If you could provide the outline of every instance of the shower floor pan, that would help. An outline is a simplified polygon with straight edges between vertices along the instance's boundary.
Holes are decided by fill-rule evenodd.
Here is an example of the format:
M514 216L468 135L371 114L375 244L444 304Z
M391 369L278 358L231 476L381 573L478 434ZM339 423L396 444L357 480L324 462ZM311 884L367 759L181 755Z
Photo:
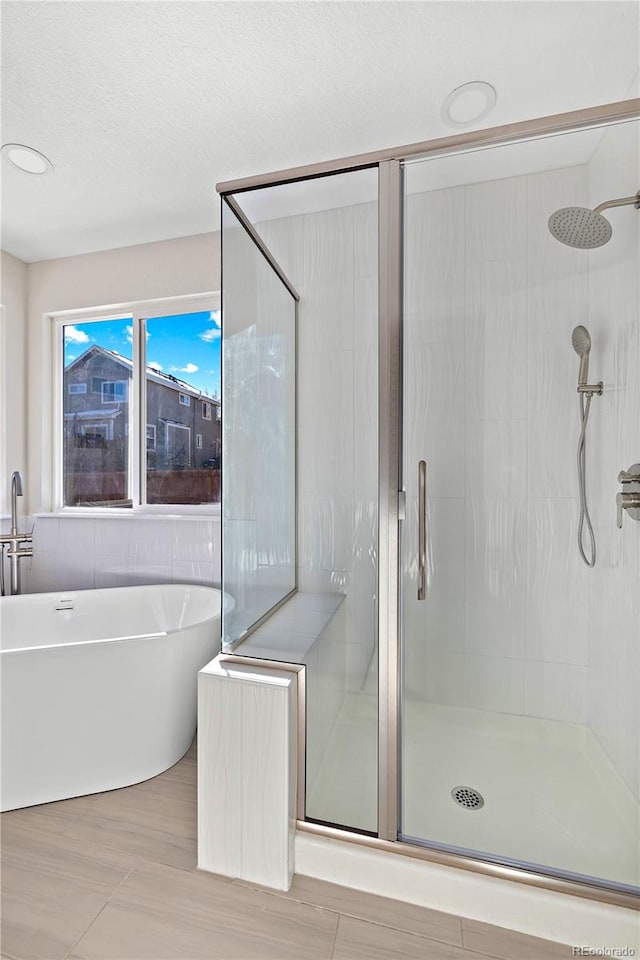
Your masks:
M582 725L417 702L407 702L403 735L405 755L403 782L402 835L626 884L640 886L640 813L637 801L589 730ZM315 784L310 785L306 812L314 819L372 831L376 830L377 706L375 697L361 693L346 696ZM460 805L451 794L460 786L482 795L483 805Z

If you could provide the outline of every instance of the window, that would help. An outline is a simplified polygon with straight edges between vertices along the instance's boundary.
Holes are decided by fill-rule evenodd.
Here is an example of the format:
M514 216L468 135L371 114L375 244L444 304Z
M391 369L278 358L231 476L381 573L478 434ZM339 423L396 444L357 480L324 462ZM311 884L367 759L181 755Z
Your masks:
M220 316L216 299L205 297L174 301L159 301L135 305L117 316L80 311L53 318L57 333L56 390L54 408L55 501L61 507L142 509L170 504L203 505L219 501L219 469L202 470L203 459L216 455L221 443L220 421L214 418L208 397L218 395L220 383ZM195 434L197 403L203 416Z
M102 403L126 402L128 395L128 382L124 380L119 381L104 381L101 386L101 395Z

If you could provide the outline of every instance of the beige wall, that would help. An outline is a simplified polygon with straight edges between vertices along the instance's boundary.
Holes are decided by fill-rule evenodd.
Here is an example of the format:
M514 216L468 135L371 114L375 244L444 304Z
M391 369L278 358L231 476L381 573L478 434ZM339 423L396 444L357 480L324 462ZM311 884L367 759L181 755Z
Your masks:
M218 232L29 264L27 270L29 297L27 328L29 355L27 430L28 440L26 477L28 494L28 512L50 509L51 426L46 412L51 408L51 326L47 314L59 311L215 291L220 288L220 237Z
M26 368L27 264L1 250L1 272L0 303L5 307L0 330L0 403L2 411L0 423L0 513L5 512L8 502L8 472L18 469L26 472L26 392L25 388Z

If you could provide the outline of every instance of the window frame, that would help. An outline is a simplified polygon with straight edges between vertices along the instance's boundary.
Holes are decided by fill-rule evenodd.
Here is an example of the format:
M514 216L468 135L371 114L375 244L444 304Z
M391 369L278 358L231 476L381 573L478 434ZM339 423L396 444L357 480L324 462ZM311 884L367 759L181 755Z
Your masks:
M202 420L209 422L212 421L212 403L209 401L205 401L201 401L202 405L202 410L201 412ZM205 411L208 411L208 415L209 416L205 415Z
M88 391L87 390L87 383L68 383L68 395L86 395ZM78 388L81 387L85 389L71 389L74 388Z
M215 505L148 504L146 497L147 453L146 418L146 377L140 373L146 370L146 320L181 314L221 310L221 298L219 290L205 293L137 301L47 314L52 330L52 386L53 402L51 406L51 497L53 513L86 517L131 516L135 514L162 514L178 516L188 516L219 512ZM68 325L125 319L131 322L133 334L132 351L132 375L127 404L129 480L127 494L132 505L128 507L67 506L64 502L64 355L63 328Z
M179 392L178 398L178 402L181 406L191 407L191 396L188 394L183 392Z

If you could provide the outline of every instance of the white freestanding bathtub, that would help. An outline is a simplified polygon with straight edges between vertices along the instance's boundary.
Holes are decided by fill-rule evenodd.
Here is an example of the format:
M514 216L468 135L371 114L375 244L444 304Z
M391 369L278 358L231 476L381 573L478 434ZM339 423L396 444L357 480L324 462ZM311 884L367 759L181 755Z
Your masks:
M153 777L176 763L190 747L196 728L197 672L220 651L220 591L204 586L166 584L6 597L0 599L1 756L0 807L3 811L126 786Z

